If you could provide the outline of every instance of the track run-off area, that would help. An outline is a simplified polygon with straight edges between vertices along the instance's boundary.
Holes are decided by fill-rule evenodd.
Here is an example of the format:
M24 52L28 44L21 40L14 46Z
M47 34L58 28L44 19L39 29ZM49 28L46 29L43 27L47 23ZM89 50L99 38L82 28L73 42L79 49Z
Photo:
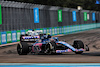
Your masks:
M89 46L90 50L91 51L83 52L83 54L75 54L74 52L68 53L59 54L51 55L34 55L30 54L26 55L18 55L17 52L17 46L16 44L12 46L2 47L0 47L0 63L100 63L100 29L92 29L94 30L85 31L77 33L71 34L66 35L62 36L59 37L59 40L64 40L68 43L72 45L74 40L82 40L84 44Z

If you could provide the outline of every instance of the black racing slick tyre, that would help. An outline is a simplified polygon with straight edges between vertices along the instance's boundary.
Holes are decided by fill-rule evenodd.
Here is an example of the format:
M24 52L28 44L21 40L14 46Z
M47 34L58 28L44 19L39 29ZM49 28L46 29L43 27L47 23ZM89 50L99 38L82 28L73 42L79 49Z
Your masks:
M17 46L17 53L20 55L27 55L29 52L29 47L27 43L25 42L20 42Z
M73 44L73 47L77 49L83 48L84 50L84 45L82 41L80 40L75 40ZM82 54L84 52L82 51L78 52L74 52L77 54Z

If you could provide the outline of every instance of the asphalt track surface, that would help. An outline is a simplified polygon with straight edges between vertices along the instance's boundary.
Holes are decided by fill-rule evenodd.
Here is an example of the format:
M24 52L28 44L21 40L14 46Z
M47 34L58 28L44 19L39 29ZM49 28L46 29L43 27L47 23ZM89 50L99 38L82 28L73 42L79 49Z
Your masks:
M72 44L73 44L73 41L76 40L81 40L85 43L84 44L89 46L90 50L91 51L85 52L82 53L84 54L76 54L72 52L70 53L57 54L53 55L35 55L31 54L25 55L19 55L17 54L16 45L5 47L0 48L0 63L100 63L100 29L94 29L92 30L86 31L78 33L71 34L59 37L60 40L65 40L67 43Z

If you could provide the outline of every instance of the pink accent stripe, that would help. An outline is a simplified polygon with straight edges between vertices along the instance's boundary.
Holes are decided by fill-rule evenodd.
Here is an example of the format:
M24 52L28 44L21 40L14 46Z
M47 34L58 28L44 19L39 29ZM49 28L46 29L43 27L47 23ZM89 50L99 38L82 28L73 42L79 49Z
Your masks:
M20 42L16 42L12 43L4 44L0 45L0 47L8 46L11 45L18 44Z
M72 52L72 50L70 49L68 49L68 52Z
M80 49L76 49L77 53L79 51L86 51L82 48Z
M56 53L68 52L74 52L70 49L65 49L67 50L56 50ZM76 49L76 52L80 51L84 51L84 49L82 48L80 49Z

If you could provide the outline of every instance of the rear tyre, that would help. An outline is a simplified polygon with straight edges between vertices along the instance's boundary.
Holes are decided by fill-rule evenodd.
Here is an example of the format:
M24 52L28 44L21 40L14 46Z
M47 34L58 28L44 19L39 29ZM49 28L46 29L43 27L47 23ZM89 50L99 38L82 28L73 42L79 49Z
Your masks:
M17 53L20 55L27 55L29 52L29 48L28 44L24 42L20 42L17 46Z
M82 41L80 40L75 40L73 44L74 44L73 47L77 49L83 48L84 50L84 45ZM80 52L74 52L77 54L82 54L84 52L82 51Z

